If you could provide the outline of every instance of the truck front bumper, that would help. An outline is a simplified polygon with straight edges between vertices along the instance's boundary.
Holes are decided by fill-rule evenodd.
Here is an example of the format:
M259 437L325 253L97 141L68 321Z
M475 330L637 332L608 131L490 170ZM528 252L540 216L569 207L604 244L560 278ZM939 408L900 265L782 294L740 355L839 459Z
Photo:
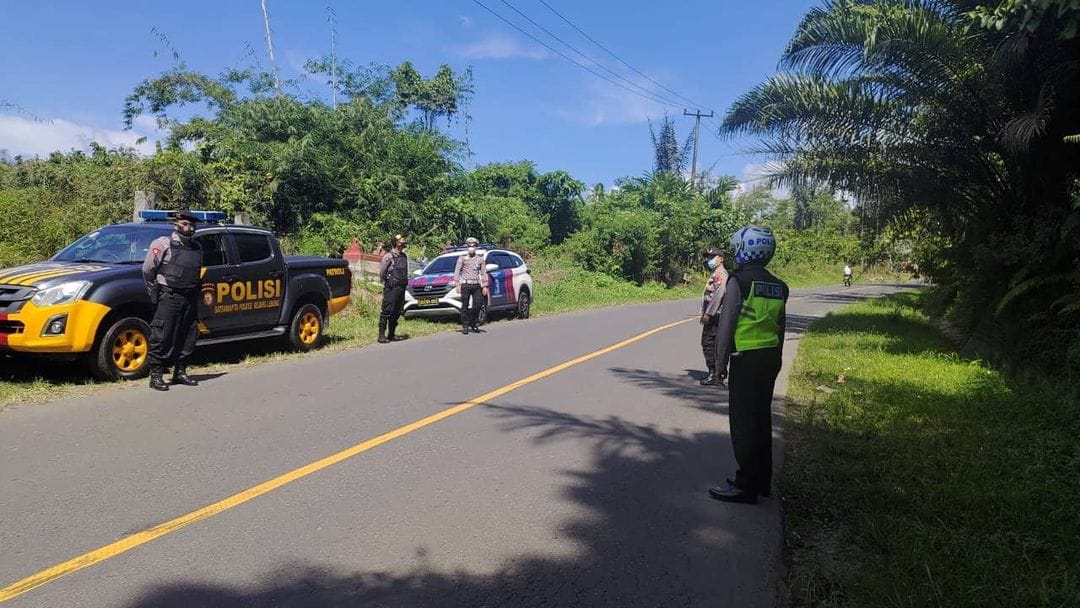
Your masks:
M91 351L101 322L110 310L109 306L81 300L67 305L38 307L28 300L17 313L0 314L0 350L28 353L79 353Z

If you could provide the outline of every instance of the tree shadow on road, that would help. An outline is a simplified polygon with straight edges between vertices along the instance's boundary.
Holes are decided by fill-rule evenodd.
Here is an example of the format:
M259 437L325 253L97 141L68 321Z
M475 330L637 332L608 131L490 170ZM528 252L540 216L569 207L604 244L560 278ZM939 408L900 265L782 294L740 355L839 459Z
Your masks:
M779 545L779 533L769 534L778 515L767 505L729 505L709 500L705 490L726 472L719 469L721 450L728 450L728 437L722 433L669 431L615 417L594 418L511 404L486 406L484 410L508 433L521 434L522 445L548 446L569 440L590 442L590 461L560 472L566 483L561 494L575 514L550 529L554 539L578 547L571 557L554 557L523 548L494 571L440 570L411 554L399 557L419 564L407 570L362 569L362 555L352 564L283 563L254 580L228 585L205 582L178 582L145 588L126 608L274 606L287 607L391 606L398 607L459 606L482 607L537 606L770 606L774 595L772 548L762 556L761 545ZM526 509L544 509L543 502L530 499L530 487L523 487L513 499ZM427 539L415 538L415 545L422 548Z
M683 402L697 409L714 413L727 414L727 406L728 394L726 386L701 386L699 382L706 372L695 370L684 370L685 374L670 374L648 369L616 367L608 370L622 381L629 382L644 389L658 392L669 398Z

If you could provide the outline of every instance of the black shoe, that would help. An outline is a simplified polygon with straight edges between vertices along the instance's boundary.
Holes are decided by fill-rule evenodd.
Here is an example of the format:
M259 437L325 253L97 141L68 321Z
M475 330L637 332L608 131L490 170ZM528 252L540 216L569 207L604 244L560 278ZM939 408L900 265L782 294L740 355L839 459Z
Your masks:
M163 370L159 368L151 369L149 385L151 389L161 391L169 391L169 385L163 380Z
M198 381L187 374L186 367L178 365L174 370L170 384L176 385L179 384L187 386L198 386Z
M711 385L715 383L715 373L710 371L706 377L698 383L702 386L707 386Z
M388 337L390 338L387 339L392 342L398 342L406 340L409 337L405 335L398 336L396 335Z
M461 329L461 333L464 335L468 335L470 332L470 328L464 325Z
M377 342L380 344L385 344L390 342L391 341L384 336L379 336Z
M741 490L735 482L734 478L729 477L725 479L725 480L729 487L736 489ZM758 491L757 493L759 496L767 498L770 497L770 493L769 489L764 491Z
M718 486L714 487L709 490L709 496L714 499L725 502L749 504L755 504L759 501L757 492L746 491L726 484L723 486Z

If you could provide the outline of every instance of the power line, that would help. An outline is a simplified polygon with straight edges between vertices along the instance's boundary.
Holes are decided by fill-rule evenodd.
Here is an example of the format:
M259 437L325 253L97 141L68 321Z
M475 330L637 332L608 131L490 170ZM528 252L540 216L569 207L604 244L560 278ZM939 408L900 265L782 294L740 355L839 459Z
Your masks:
M681 105L667 103L653 97L645 95L609 78L574 59L543 41L503 16L489 7L479 0L472 1L499 19L536 42L540 44L552 52L591 74L611 84L648 100L670 107L681 107Z
M544 0L539 0L545 7L569 25L581 35L621 63L639 75L671 94L689 104L698 107L703 107L710 110L714 110L707 106L691 99L673 90L654 79L624 60L604 45L595 39L579 27L572 21L554 8Z
M682 102L668 97L642 86L630 80L593 59L572 45L561 38L517 8L507 0L500 0L500 2L512 10L534 26L542 31L575 53L606 72L650 96L676 107L681 106Z

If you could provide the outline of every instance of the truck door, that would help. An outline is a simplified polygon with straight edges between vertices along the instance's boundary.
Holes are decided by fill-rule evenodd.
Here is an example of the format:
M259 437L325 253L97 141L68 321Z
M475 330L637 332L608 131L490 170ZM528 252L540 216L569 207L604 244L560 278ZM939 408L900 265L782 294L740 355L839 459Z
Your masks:
M210 337L221 333L227 325L226 315L222 313L221 303L218 296L219 285L223 285L222 291L226 291L231 283L236 277L235 265L230 255L225 233L221 231L197 234L195 238L202 248L202 260L201 285L199 303L199 332L201 336Z
M229 304L224 320L231 333L243 333L268 329L275 326L278 322L284 289L284 260L272 242L270 235L262 232L230 229L228 233L236 256L235 279L229 284L227 293L219 284L218 292L223 303Z

